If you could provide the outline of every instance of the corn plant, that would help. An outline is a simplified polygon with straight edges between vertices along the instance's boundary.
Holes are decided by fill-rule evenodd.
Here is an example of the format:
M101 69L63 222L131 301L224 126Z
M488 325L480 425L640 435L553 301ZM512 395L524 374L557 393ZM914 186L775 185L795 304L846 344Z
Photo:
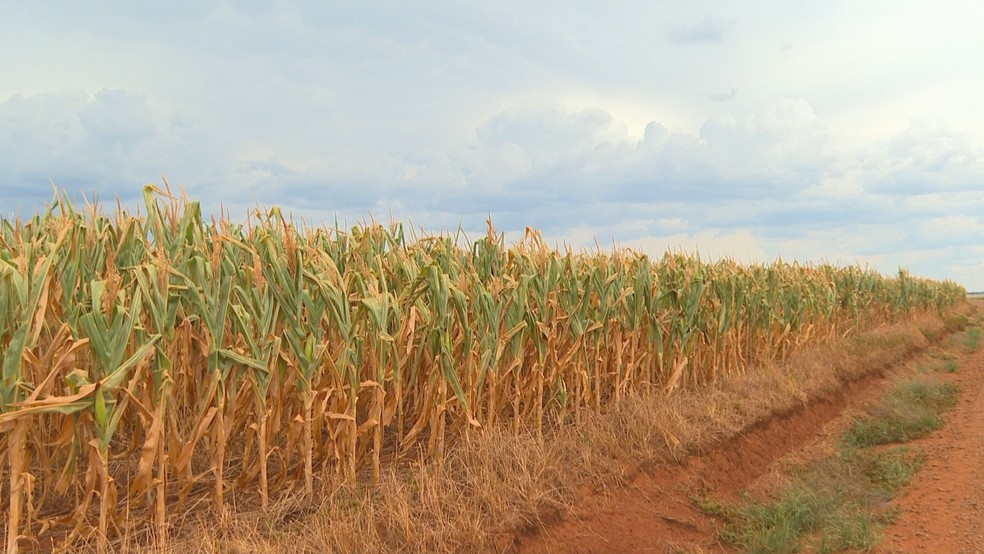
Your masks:
M512 247L489 225L487 236L468 244L459 236L407 237L399 224L322 228L298 227L277 208L251 213L243 224L224 218L204 222L199 204L175 196L166 185L145 187L142 217L118 208L110 218L94 204L81 211L59 193L47 211L27 220L0 221L0 490L5 501L8 552L15 552L23 538L70 520L64 546L91 535L105 551L113 536L152 522L162 545L168 513L191 496L209 498L220 514L229 505L228 496L258 497L263 506L290 489L314 496L319 473L327 479L379 478L384 460L423 454L439 461L451 443L499 425L539 437L554 425L599 414L631 391L691 388L783 358L797 348L924 312L940 313L965 297L959 284L921 279L903 271L889 277L865 268L781 262L743 266L728 260L711 263L676 252L653 258L630 250L586 253L552 251L532 228ZM152 504L151 514L119 521L119 514ZM91 523L87 508L97 496L99 519Z

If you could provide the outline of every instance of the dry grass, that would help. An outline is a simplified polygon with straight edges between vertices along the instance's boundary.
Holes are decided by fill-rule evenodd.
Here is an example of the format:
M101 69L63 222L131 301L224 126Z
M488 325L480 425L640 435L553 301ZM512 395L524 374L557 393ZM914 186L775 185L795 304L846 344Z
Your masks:
M563 426L540 440L527 433L516 434L510 429L489 429L451 447L444 462L417 462L385 468L379 485L319 481L320 494L316 503L306 502L300 495L290 495L271 504L269 510L243 509L219 522L206 510L174 520L166 552L449 552L502 550L515 533L547 524L569 508L582 488L619 487L641 466L681 457L704 444L733 436L753 423L800 406L870 372L883 369L930 345L927 335L936 339L945 335L943 319L925 316L901 323L879 327L854 338L835 340L796 351L783 363L764 367L697 389L684 390L668 396L655 390L630 393L605 413ZM133 543L119 546L123 551L148 551Z

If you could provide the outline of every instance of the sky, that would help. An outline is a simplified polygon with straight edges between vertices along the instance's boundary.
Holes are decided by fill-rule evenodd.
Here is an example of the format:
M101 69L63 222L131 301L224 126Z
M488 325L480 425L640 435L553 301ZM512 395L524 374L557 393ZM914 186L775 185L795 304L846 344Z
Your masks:
M786 260L859 264L890 274L904 266L917 276L958 281L970 290L984 290L984 32L984 4L978 2L736 1L608 1L387 2L182 0L157 3L109 1L11 3L0 22L0 214L34 213L52 199L52 184L72 195L137 206L144 185L166 181L209 210L243 218L251 206L279 206L316 225L395 219L432 233L459 230L483 235L488 217L509 239L519 239L527 226L540 229L549 243L587 249L615 244L660 256L668 249L752 263Z

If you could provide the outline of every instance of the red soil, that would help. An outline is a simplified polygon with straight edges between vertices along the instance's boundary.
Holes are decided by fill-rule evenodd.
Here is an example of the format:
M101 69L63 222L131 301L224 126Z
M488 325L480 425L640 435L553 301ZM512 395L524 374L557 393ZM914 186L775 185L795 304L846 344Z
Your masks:
M692 499L710 491L719 499L735 495L767 471L774 461L814 439L824 425L838 416L848 403L881 378L875 374L848 385L836 392L785 414L778 414L749 428L741 435L712 446L676 464L664 464L639 470L628 487L606 494L586 494L578 503L573 517L556 521L542 530L535 530L516 538L506 551L525 553L603 553L700 551L709 552L731 552L716 540L716 521L694 507Z
M570 517L557 514L544 528L531 530L500 546L500 552L531 553L733 552L715 538L719 523L694 507L692 499L710 491L716 499L731 497L768 473L772 463L817 439L825 425L837 418L847 405L860 403L874 391L884 375L876 373L853 383L832 394L785 414L778 414L750 428L740 436L721 442L676 464L670 463L639 469L626 488L610 491L585 491ZM909 491L896 501L902 512L899 522L885 531L885 539L878 553L984 553L984 347L972 355L962 356L960 372L944 377L960 383L963 392L959 406L948 417L944 429L912 445L924 449L930 458Z
M963 393L956 409L948 416L944 428L928 437L910 443L928 453L928 460L907 493L894 503L901 509L901 518L885 531L883 544L875 552L890 553L984 553L984 347L961 361L961 368L951 379L959 384Z

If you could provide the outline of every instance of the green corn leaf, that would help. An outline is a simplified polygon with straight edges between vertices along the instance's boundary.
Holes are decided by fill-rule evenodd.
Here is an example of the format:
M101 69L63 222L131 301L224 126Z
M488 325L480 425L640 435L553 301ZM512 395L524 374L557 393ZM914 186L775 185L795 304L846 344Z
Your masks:
M235 363L266 373L270 372L268 365L263 361L239 354L233 351L226 349L219 349L220 356Z

